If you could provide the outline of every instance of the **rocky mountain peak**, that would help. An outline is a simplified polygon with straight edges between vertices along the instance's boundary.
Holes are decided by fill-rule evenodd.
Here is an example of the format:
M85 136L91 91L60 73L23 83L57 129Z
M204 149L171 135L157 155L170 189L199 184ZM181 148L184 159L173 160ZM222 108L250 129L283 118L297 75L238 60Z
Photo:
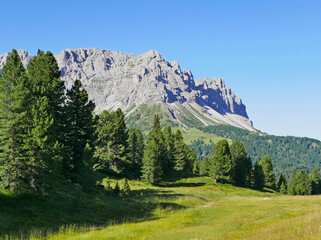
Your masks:
M83 48L79 49L68 49L64 50L55 56L62 73L62 78L65 82L68 89L76 79L80 79L83 85L88 92L89 96L96 104L96 111L100 112L106 109L110 110L114 110L119 107L123 109L129 116L137 111L143 105L151 106L160 104L162 110L168 114L170 120L186 127L191 122L204 125L219 124L228 124L239 127L254 130L246 112L246 108L240 98L236 97L231 88L227 87L222 78L218 79L211 78L199 79L195 80L191 71L187 70L182 71L177 61L166 61L158 51L151 50L138 56L131 54L125 54L116 51L102 50L95 48ZM20 50L19 49L19 54L25 66L33 59L26 51ZM0 56L0 69L6 60L8 53ZM195 119L192 121L188 119Z

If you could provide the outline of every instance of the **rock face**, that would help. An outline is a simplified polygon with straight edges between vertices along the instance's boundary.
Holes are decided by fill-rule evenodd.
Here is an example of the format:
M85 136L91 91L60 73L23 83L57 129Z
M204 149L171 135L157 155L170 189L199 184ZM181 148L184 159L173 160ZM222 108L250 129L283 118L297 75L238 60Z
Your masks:
M192 73L187 70L181 70L177 61L167 62L157 51L151 50L141 55L137 56L133 54L124 54L120 52L105 50L100 50L93 48L75 49L67 49L55 56L62 73L62 78L65 82L68 89L76 79L80 79L84 87L88 92L89 96L96 104L96 111L100 112L104 110L114 110L119 107L124 110L127 116L134 114L141 105L161 105L161 110L166 112L170 117L172 121L186 127L192 125L186 123L189 118L198 119L196 125L227 124L250 130L255 130L247 115L245 106L240 99L225 84L223 79L218 80L211 78L194 80ZM27 65L32 58L26 51L18 50L24 65ZM0 68L2 67L8 54L0 55Z

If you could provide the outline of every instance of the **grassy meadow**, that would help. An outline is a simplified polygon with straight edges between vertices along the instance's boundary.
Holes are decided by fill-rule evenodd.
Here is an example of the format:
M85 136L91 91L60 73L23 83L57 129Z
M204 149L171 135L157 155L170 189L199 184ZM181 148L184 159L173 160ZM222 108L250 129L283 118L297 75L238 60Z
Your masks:
M198 177L163 183L157 187L138 181L130 181L132 192L130 197L126 198L117 197L106 194L95 194L91 201L87 195L74 192L61 192L60 199L42 201L30 203L26 203L24 207L16 203L18 207L10 209L10 202L4 203L2 195L1 203L1 229L2 233L10 230L11 234L2 234L2 238L13 239L27 238L33 239L174 239L320 239L321 233L321 196L285 196L267 191L261 192L249 189L241 188L226 184L214 184L208 177ZM10 221L6 225L5 218L18 225L24 235L18 236L14 226L9 229ZM11 213L2 214L6 203ZM69 193L71 201L69 206L66 198ZM109 180L114 186L117 180ZM74 193L79 202L71 197ZM108 183L104 179L103 184Z

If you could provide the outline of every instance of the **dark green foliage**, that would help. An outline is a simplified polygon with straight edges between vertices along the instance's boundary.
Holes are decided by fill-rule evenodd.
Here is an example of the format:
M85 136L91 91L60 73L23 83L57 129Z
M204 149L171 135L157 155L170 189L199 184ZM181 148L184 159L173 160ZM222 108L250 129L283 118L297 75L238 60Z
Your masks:
M127 148L129 166L128 168L127 175L133 178L138 178L141 176L142 160L144 152L145 146L143 135L141 131L137 129L131 128L128 132L128 138L127 142L128 150Z
M254 186L254 170L252 165L252 161L250 157L247 157L246 160L246 169L247 173L246 180L246 186L250 187Z
M200 159L199 162L200 175L207 176L209 176L209 174L211 166L211 159L207 157L203 158L205 159Z
M267 155L271 157L276 176L279 176L283 172L286 177L289 178L291 174L294 165L297 169L301 169L310 172L315 168L319 168L321 163L321 142L315 139L288 136L286 137L276 136L253 132L231 126L219 125L201 128L205 132L213 133L219 136L233 140L243 142L246 150L251 157L253 162L260 160L262 156ZM204 153L202 154L206 155L209 153Z
M193 174L195 175L199 175L200 173L199 164L198 166L198 161L194 161L193 166Z
M1 188L7 188L11 191L18 192L22 192L27 191L30 187L30 167L24 147L23 141L27 135L25 118L27 113L26 110L26 104L28 91L24 87L26 80L26 72L22 64L19 56L15 48L10 54L5 65L3 67L1 71L0 82L0 170Z
M295 195L295 187L296 183L295 180L296 182L295 176L296 178L296 171L295 167L293 167L292 174L290 178L290 183L288 185L288 194L291 195Z
M128 166L127 155L127 144L128 134L125 123L124 118L124 113L118 108L115 112L110 113L106 110L101 113L99 117L97 128L97 137L95 153L95 158L98 159L94 169L99 169L105 171L111 171L118 174L122 173L126 171L125 167Z
M210 144L205 144L203 140L199 139L198 140L191 141L193 142L189 145L189 148L194 149L195 149L197 158L202 159L206 158L206 157L210 158L212 153L213 148L214 150L215 144L211 141L210 140Z
M227 181L231 179L232 169L232 162L230 150L228 142L225 140L220 140L216 145L213 152L211 161L210 172L210 176L215 179L222 181Z
M261 165L263 170L265 182L265 186L270 188L272 189L276 189L276 181L274 173L273 168L272 162L270 156L267 155L263 157L262 158L259 164Z
M129 184L127 178L124 179L124 184L122 190L121 189L121 194L123 197L127 197L130 196L130 192L131 192Z
M143 159L142 174L142 179L147 182L154 184L162 180L163 176L163 165L164 167L163 161L166 156L166 147L164 137L160 125L160 119L158 115L155 115L154 120L154 126L149 133L147 137L146 146L144 153Z
M281 174L278 181L277 186L277 190L282 193L286 193L287 191L287 184L288 186L286 178L282 172ZM281 186L283 183L283 189L282 191L284 192L281 192Z
M284 183L283 181L279 189L279 192L283 194L287 194L287 187Z
M65 107L65 111L66 123L64 127L65 131L64 142L63 141L67 153L67 157L64 162L64 168L70 173L79 174L81 169L85 163L81 160L90 161L89 152L88 151L86 157L83 156L87 143L91 149L93 146L96 120L93 112L95 108L95 104L91 101L88 100L88 95L85 89L83 89L80 80L76 80L73 85L71 89L67 91L67 99Z
M175 156L175 139L171 126L168 126L163 129L163 134L165 142L166 154L166 158L165 158L163 167L165 175L169 174L172 170L176 164Z
M312 191L312 182L310 178L309 177L308 173L303 170L299 170L295 177L295 186L294 184L295 194L298 195L310 195Z
M249 173L248 170L247 163L248 165L247 158L247 153L244 147L243 143L242 143L238 141L234 141L230 146L231 157L233 166L233 172L232 176L234 181L237 185L244 186L247 184L247 177Z
M184 142L183 137L180 130L177 130L174 136L174 157L175 161L174 170L180 172L184 171L187 167L188 161L188 150L189 150L187 146Z
M263 189L265 181L263 169L261 165L257 161L254 166L254 188L258 189L260 189L258 190Z
M320 189L321 184L321 180L319 170L317 167L316 169L315 169L311 172L310 176L312 183L312 194L320 194L321 192L321 187Z
M46 52L38 51L38 53L30 63L27 73L27 79L25 87L28 91L28 103L26 107L27 113L26 118L28 132L28 136L24 140L24 146L26 150L26 155L31 166L30 171L30 177L31 187L36 191L43 191L52 185L51 180L56 179L61 172L61 162L64 155L61 145L62 140L64 135L63 126L65 124L63 108L63 104L65 99L64 94L64 83L60 78L61 73L56 62L55 58L51 52Z

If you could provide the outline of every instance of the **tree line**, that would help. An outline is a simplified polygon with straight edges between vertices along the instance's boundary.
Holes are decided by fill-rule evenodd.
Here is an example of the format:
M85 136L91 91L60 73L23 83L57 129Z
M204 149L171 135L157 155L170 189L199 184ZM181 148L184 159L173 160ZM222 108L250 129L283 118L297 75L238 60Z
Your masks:
M270 156L265 156L253 165L242 142L235 141L230 144L225 140L218 141L213 150L212 157L199 160L194 149L190 149L185 143L180 130L173 131L170 126L162 128L159 115L154 116L153 127L147 135L145 139L141 130L133 128L127 129L124 114L121 109L111 112L105 110L98 115L94 113L95 105L89 98L80 81L76 80L70 89L66 89L56 61L52 53L40 51L25 69L16 50L13 49L0 73L0 187L16 193L26 192L41 193L49 191L59 183L72 182L80 185L86 190L91 189L96 183L95 173L100 173L106 176L115 176L141 180L154 184L173 178L195 175L208 175L216 181L233 183L240 186L251 187L261 189L265 186L282 192L286 191L292 194L301 194L306 192L301 185L303 179L311 183L312 189L307 194L321 192L314 187L321 182L317 169L308 178L306 173L300 171L294 175L293 180L288 185L284 174L277 184Z

